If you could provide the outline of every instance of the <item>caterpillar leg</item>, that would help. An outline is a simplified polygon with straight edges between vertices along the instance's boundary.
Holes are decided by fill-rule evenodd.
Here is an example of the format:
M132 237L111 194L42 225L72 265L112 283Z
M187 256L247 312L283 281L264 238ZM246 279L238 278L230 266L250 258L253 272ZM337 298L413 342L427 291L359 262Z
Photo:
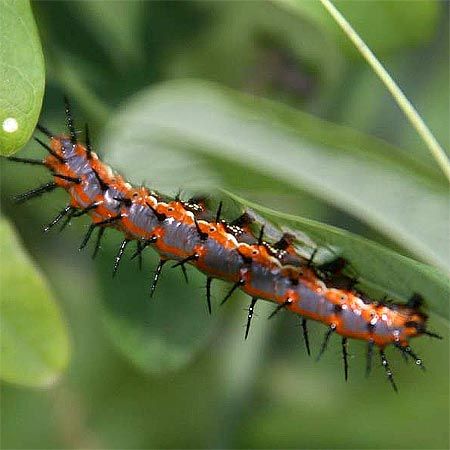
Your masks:
M142 252L146 249L145 248L151 244L155 243L157 241L157 237L156 237L149 238L151 239L141 241L137 241L139 244L136 250L133 254L130 259L132 260L137 257L141 257Z
M51 147L38 138L34 137L34 140L40 144L45 150L60 162L64 164L66 162L64 158L56 153Z
M208 311L210 315L212 311L211 304L211 285L212 279L211 277L207 277L206 284L206 296Z
M245 335L245 339L247 339L249 333L252 317L253 319L254 309L254 308L258 299L259 298L253 297L250 304L248 311L247 321Z
M55 136L53 132L52 134L46 127L41 124L38 123L36 126L37 129L44 134L50 139L51 139Z
M221 215L223 203L224 202L220 201L216 213L215 219L216 223L219 223L221 219Z
M161 258L156 269L154 273L152 284L150 290L150 297L153 297L158 281L162 271L163 267L167 261L168 260L162 259Z
M386 375L391 385L395 392L398 392L398 389L394 380L393 373L390 367L384 351L385 350L381 349L379 351L380 355L381 363L385 370Z
M405 363L407 364L409 361L408 356L404 350L403 351L400 345L395 345L395 346L400 352Z
M320 351L317 357L317 360L318 362L327 348L329 340L331 336L334 332L336 328L336 326L331 324L325 335Z
M45 166L45 164L43 161L39 160L31 159L27 158L23 158L11 156L5 158L10 161L23 163L33 165L38 165Z
M342 340L342 352L344 367L344 376L346 382L348 379L348 367L349 369L348 362L348 339L345 337L343 337Z
M51 172L52 176L77 184L79 184L81 183L81 179L56 173L52 173Z
M137 240L136 243L136 255L138 258L138 267L141 272L142 269L142 252L141 248L143 244L142 243L140 240Z
M65 95L64 97L65 111L66 117L66 121L69 132L71 139L72 144L75 145L77 144L76 130L73 118L72 109L69 101L67 97Z
M17 203L22 203L29 200L29 199L37 197L42 195L45 193L50 192L57 188L58 187L56 183L54 182L49 182L45 184L18 195L14 197L14 201Z
M71 221L71 220L75 215L75 210L74 210L68 214L63 222L60 227L58 231L61 232L68 226Z
M277 306L274 310L269 316L268 319L270 319L274 317L280 310L285 308L293 302L292 299L288 298L287 300Z
M85 140L87 153L86 154L88 159L91 159L92 155L92 146L90 138L89 128L87 122L85 125Z
M130 241L130 239L125 238L121 243L119 250L115 258L114 263L112 276L115 277L116 274L118 269L126 247Z
M102 179L97 171L92 167L91 169L99 184L102 191L104 192L108 190L109 188L108 184ZM115 199L119 201L121 200L117 199Z
M75 208L70 205L67 205L63 210L59 212L55 218L48 224L44 227L44 232L48 232L51 228L57 224L65 217L75 211Z
M260 229L260 231L258 237L258 245L263 245L264 241L264 230L265 226L263 224Z
M236 289L237 289L245 284L245 280L241 279L233 285L222 301L221 304L222 305L229 299Z
M303 336L306 349L308 356L311 356L309 340L307 325L307 319L303 318L302 317L301 327L302 325Z
M200 228L199 224L196 218L194 216L194 223L199 237L201 241L205 241L207 240L209 236L208 233L203 232Z
M100 227L98 232L96 241L94 249L92 256L92 260L93 258L94 260L97 255L100 248L100 244L104 234L106 230L106 228L102 227Z
M101 226L108 225L117 221L121 219L122 215L120 213L119 215L111 217L107 219L100 222L94 223L91 224L88 229L78 250L82 250L87 244L95 228Z
M414 360L415 364L422 370L426 370L425 365L424 367L423 360L416 354L415 354L409 345L405 346L397 345L396 346L401 352L407 360L408 357Z
M180 267L184 278L187 285L189 282L189 281L186 268L185 265L182 264Z
M435 338L441 340L443 339L443 337L436 333L428 331L429 330L425 330L421 333L427 335L433 338Z
M95 209L102 202L94 202L94 203L85 208L79 210L76 208L72 208L72 210L67 214L66 219L62 224L58 232L62 232L67 226L70 222L72 218L79 217L87 213L93 209Z
M190 255L182 260L173 265L172 268L182 266L188 262L193 261L195 261L199 259L199 255L197 253L193 253L195 254Z
M96 226L95 224L90 224L90 225L79 247L80 252L87 244Z

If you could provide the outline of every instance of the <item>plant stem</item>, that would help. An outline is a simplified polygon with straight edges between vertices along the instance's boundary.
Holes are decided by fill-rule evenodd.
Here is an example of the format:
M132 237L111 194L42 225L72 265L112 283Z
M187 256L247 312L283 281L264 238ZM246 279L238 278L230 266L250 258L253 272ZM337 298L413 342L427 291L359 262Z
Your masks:
M366 44L343 16L331 2L330 0L319 0L322 4L352 42L390 92L394 99L426 145L434 158L448 179L450 180L450 163L446 154L438 142L417 111L393 79Z

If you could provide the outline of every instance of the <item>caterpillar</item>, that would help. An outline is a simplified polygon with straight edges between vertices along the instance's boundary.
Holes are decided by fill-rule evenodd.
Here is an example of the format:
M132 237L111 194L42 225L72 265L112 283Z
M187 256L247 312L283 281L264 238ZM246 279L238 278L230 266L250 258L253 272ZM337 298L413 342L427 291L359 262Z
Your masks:
M53 180L16 196L16 202L23 202L60 188L69 193L70 201L43 230L48 231L61 222L63 229L74 217L89 216L92 221L80 245L80 249L86 247L94 232L98 229L93 256L97 254L106 228L113 228L124 235L113 264L113 276L116 275L126 248L132 241L136 241L136 249L132 257L141 259L145 249L151 247L158 253L160 258L151 283L150 296L155 292L162 270L169 261L174 261L172 267L180 267L185 274L185 264L194 266L206 275L206 303L211 314L211 284L214 278L228 282L232 285L220 304L227 302L236 290L240 289L251 297L245 330L245 339L247 339L256 305L259 299L274 302L276 306L270 319L283 309L300 316L306 351L310 355L307 321L312 320L325 324L327 328L317 359L324 353L332 334L340 334L344 369L344 379L348 380L348 339L367 341L366 375L371 372L374 349L378 349L380 361L392 388L397 391L393 373L385 353L386 347L391 345L399 349L406 359L412 359L421 369L425 369L422 359L411 349L410 340L423 334L441 340L441 336L427 329L428 316L423 312L423 298L416 293L405 303L372 300L356 288L357 279L346 274L345 270L349 263L342 256L323 264L315 263L315 251L309 256L302 255L294 244L295 236L286 232L274 243L265 237L263 224L257 233L252 226L252 216L246 212L232 222L222 218L222 201L215 212L209 211L203 198L195 198L185 201L178 196L169 198L145 187L134 187L102 161L93 150L87 124L85 128L85 143L79 142L69 101L65 97L65 111L68 134L55 134L39 123L36 128L49 139L48 144L35 136L35 140L49 153L43 160L14 157L7 157L11 161L47 167Z

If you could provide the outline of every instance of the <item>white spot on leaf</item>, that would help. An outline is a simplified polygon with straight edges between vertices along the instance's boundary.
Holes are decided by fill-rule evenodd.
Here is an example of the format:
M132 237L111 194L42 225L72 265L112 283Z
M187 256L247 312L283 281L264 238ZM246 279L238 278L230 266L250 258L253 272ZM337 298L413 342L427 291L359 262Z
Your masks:
M10 117L8 118L7 118L3 121L2 126L3 130L8 133L13 133L17 131L19 127L17 120L14 118Z

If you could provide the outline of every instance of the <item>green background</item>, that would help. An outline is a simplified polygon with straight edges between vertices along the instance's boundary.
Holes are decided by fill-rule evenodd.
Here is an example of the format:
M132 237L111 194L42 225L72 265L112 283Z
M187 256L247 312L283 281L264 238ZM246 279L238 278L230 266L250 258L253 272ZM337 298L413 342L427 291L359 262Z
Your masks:
M305 355L298 318L284 313L267 322L272 306L259 301L248 341L243 340L247 298L238 294L222 309L218 305L228 286L217 282L213 291L213 316L206 314L204 277L190 269L188 286L178 271L166 270L151 302L147 293L157 257L147 252L142 273L126 257L115 280L111 279L112 261L121 237L109 230L97 261L76 250L89 221L74 221L64 233L42 233L42 227L66 204L67 196L61 191L23 205L14 205L11 196L48 180L44 170L0 160L2 209L1 238L1 446L7 448L449 448L449 391L448 274L449 264L447 184L424 146L385 89L317 2L299 2L296 15L272 2L38 2L31 4L45 57L46 85L40 122L56 132L64 132L63 95L68 94L75 106L77 130L83 130L85 120L90 124L96 150L135 184L143 182L166 193L201 191L223 199L230 218L239 208L221 189L273 210L328 223L377 242L386 250L298 219L259 210L279 225L305 231L321 244L336 244L376 293L383 291L405 300L415 290L425 294L430 312L430 328L444 335L443 342L420 337L412 346L423 357L428 370L424 375L393 350L387 352L401 392L393 394L378 363L369 379L364 378L364 343L351 341L350 380L344 383L339 341L337 336L319 364ZM448 5L442 1L343 2L337 5L399 83L444 147L448 149ZM1 65L22 74L17 77L2 69L0 113L24 119L19 138L0 135L3 155L23 145L35 126L43 92L42 56L27 1L2 0ZM325 327L311 323L312 349L316 355ZM44 151L31 141L18 156L40 158Z

